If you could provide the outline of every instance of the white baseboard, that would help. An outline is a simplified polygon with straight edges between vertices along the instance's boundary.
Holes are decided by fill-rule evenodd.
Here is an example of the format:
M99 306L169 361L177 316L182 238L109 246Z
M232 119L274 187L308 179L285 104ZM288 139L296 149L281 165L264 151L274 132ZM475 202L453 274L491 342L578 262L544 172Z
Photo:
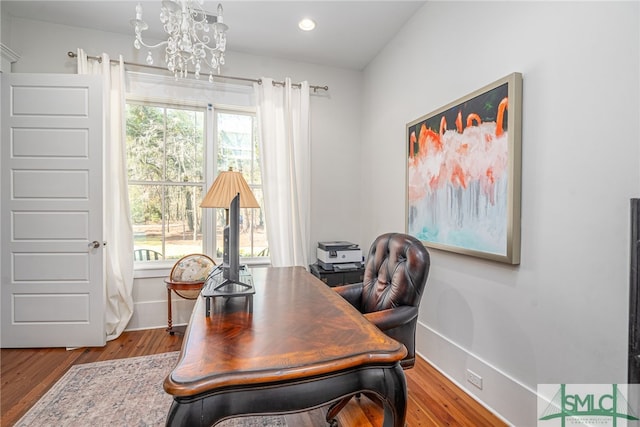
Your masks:
M167 303L165 299L161 301L152 301L138 302L134 303L134 312L130 321L125 330L130 331L136 330L153 329L167 327ZM188 300L180 298L178 299L172 299L172 322L174 326L186 325L190 318L195 302L195 300Z
M509 425L521 427L535 427L537 423L537 395L535 391L498 369L419 321L416 336L416 352L456 385L463 389L469 395ZM482 389L477 388L466 380L468 369L482 377Z

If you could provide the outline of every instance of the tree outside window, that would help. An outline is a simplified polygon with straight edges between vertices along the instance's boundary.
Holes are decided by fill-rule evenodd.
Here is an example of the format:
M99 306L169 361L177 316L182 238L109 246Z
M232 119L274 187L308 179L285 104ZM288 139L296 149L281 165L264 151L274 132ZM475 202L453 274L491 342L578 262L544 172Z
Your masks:
M203 235L207 235L203 212L199 205L206 191L205 174L206 161L213 161L214 155L205 157L206 147L205 134L207 113L205 109L193 109L159 105L140 104L129 102L126 109L127 161L130 206L134 233L134 251L137 261L151 261L180 258L185 255L204 252ZM210 145L216 154L216 171L226 170L230 167L242 171L258 201L262 206L262 189L258 150L255 128L255 115L249 113L226 111L214 113L215 141ZM268 256L268 247L262 209L241 209L241 257ZM225 224L223 208L216 211L215 251L218 258L222 256L222 230Z

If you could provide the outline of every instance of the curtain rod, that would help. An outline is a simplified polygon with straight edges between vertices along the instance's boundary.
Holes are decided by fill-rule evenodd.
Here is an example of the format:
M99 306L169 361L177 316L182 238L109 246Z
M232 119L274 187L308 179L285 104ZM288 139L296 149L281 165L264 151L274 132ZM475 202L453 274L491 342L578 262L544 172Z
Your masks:
M237 80L262 84L262 79L257 79L233 76L217 75L213 75L214 78ZM131 62L123 61L125 65L140 67L150 68L164 71L168 71L167 69L162 67L144 64L133 63ZM325 86L309 85L309 88L313 89L314 93L320 90L328 91L328 87L326 84ZM99 56L91 56L87 55L87 59L95 60L101 63L103 58ZM72 58L76 58L77 54L71 51L66 54ZM284 82L273 81L273 85L284 86ZM301 83L292 83L292 86L299 88L301 87ZM111 63L119 63L119 61L115 60L110 60Z

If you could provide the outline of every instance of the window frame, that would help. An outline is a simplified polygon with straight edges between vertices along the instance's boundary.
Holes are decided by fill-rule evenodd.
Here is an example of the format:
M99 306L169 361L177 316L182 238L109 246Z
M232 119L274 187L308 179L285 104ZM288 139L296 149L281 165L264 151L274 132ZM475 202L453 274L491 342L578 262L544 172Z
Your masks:
M257 125L257 109L254 107L245 107L213 106L212 124L213 138L217 139L218 132L217 125L216 114L230 114L252 116L254 123L254 129L252 129L253 137L258 138L257 134L258 130ZM270 264L270 257L254 257L241 257L240 261L245 264L252 265L266 265ZM212 147L213 152L212 159L213 165L212 179L207 187L207 191L213 182L213 178L217 176L215 168L218 163L218 151L217 141L216 139ZM254 194L257 188L264 196L264 185L261 177L259 186L252 182L246 181ZM251 234L251 249L255 256L255 243L254 239L256 230L252 227ZM215 239L213 239L211 251L215 254L217 250ZM252 150L252 164L255 160L256 151ZM262 174L262 165L258 165ZM215 222L215 215L211 215L214 222ZM264 210L264 206L260 208ZM254 211L251 215L255 215Z
M217 113L243 114L252 116L257 124L257 108L253 106L234 105L211 102L212 103L177 100L172 98L153 98L128 94L125 99L125 103L167 108L199 110L204 112L204 151L203 156L205 160L204 171L204 181L203 196L207 192L215 179L218 160L217 147L217 123L215 119ZM203 252L207 254L213 254L212 258L218 263L222 260L216 257L215 220L216 208L202 208L202 228ZM168 275L171 269L177 260L173 259L165 259L156 261L134 261L134 278L143 278L162 277ZM242 257L241 263L253 266L270 266L270 257ZM250 184L252 189L257 186ZM123 124L126 128L126 118ZM259 187L263 189L262 182Z
M178 110L183 110L193 112L202 113L203 117L203 159L205 159L205 167L202 168L202 183L192 182L187 183L170 181L166 179L157 181L151 181L156 183L164 188L173 187L202 186L202 194L206 194L207 184L205 170L206 166L208 127L206 106L198 105L191 105L183 103L174 103L169 101L145 100L132 99L128 97L125 101L126 105L138 105L147 106L153 108L161 108L165 110L165 119L167 109ZM171 257L170 259L142 261L134 261L134 268L138 268L142 266L157 265L167 265L172 267L177 259ZM203 225L202 242L203 240L203 250L206 250L206 229L204 229L205 219L203 214L207 213L203 211L201 220ZM127 188L131 185L149 185L148 182L142 181L141 182L135 181L132 184L127 177ZM167 139L165 134L165 139L163 146L165 150L162 155L165 166L167 157L166 146ZM165 241L163 234L163 239L162 252L166 254ZM162 198L164 201L167 193L163 190ZM125 118L125 128L126 126L126 116Z
M217 140L217 128L216 113L222 113L251 115L257 122L257 111L256 107L239 106L234 106L222 104L208 104L206 119L211 126L206 127L206 136L208 143L205 143L205 159L210 159L210 162L205 162L205 175L206 187L203 194L205 194L213 183L217 175L216 166L218 163ZM207 239L203 237L206 253L213 254L212 258L217 262L222 260L216 256L217 251L216 240L213 233L208 233ZM203 222L207 220L207 230L215 231L215 219L218 208L204 208L203 213ZM254 266L271 264L269 257L240 257L240 263ZM249 183L250 188L253 190L255 185ZM260 187L262 190L263 186L261 183ZM210 131L210 136L207 132Z

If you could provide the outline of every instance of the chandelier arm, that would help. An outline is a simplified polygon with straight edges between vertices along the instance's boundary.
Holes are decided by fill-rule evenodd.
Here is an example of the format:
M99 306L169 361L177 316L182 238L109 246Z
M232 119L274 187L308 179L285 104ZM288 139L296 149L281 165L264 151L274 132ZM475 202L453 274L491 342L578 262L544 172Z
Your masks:
M152 45L145 43L141 38L137 38L138 42L143 46L151 49L155 48L168 44L168 41L164 41L157 43L159 44Z
M199 37L197 33L195 33L191 35L194 41L195 39L196 43L202 44L202 47L209 49L213 49L207 44L211 41L211 37L209 35L205 35L201 38Z
M208 45L204 43L200 42L201 43L202 43L201 47L211 53L220 52L220 53L224 53L224 50L220 49L217 43L215 47L213 47Z
M193 44L199 43L199 46L210 53L220 52L224 52L226 50L221 47L218 41L219 38L224 37L224 31L218 31L216 25L212 25L213 31L213 35L211 35L204 33L201 35L194 31L189 34L196 43ZM195 25L196 29L203 30L204 26L203 22L196 22ZM208 45L213 39L217 43L214 47Z

